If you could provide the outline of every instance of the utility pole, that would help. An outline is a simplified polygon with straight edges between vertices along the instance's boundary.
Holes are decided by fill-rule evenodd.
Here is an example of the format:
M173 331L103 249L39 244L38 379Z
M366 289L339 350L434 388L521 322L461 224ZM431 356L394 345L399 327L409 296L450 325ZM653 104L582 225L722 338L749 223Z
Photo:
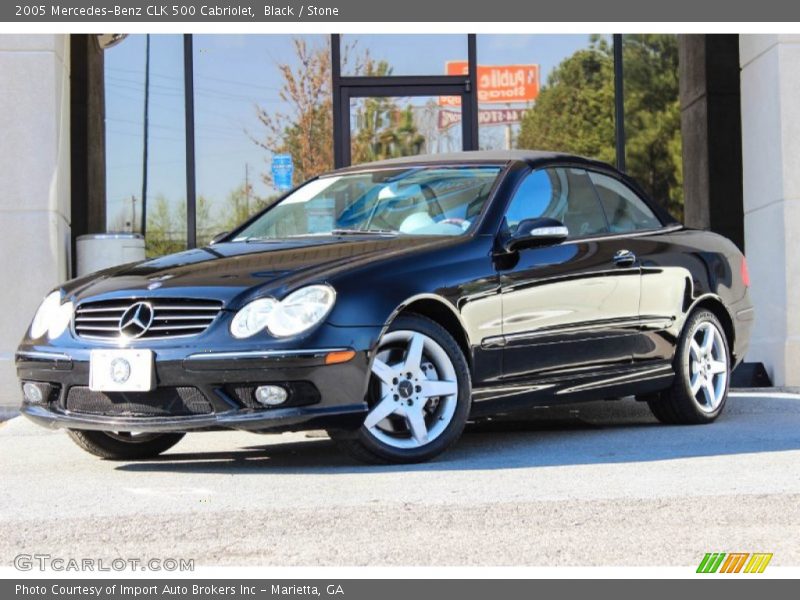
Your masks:
M195 145L194 76L193 57L193 34L183 34L184 71L184 95L185 117L185 132L187 212L187 248L196 248L196 224L196 168Z
M510 122L505 125L505 134L504 145L506 150L511 150L513 141L512 125ZM511 104L506 104L506 110L510 112Z
M131 195L131 200L132 216L130 224L131 225L130 229L131 233L135 233L136 221L136 200L135 195Z
M148 170L148 155L149 113L149 90L150 68L150 34L146 34L145 71L144 94L144 115L143 120L144 124L143 147L142 188L142 215L141 232L143 236L146 234L147 198Z
M246 161L245 166L245 189L246 211L246 218L250 216L250 195L249 172L249 165Z

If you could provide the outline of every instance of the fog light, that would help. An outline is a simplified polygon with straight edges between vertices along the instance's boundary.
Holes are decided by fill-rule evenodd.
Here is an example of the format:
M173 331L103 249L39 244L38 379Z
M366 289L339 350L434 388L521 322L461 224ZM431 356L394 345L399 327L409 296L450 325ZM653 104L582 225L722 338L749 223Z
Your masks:
M32 403L41 403L43 400L43 393L40 387L34 383L26 382L23 386L23 394L26 400Z
M288 397L288 393L283 387L271 385L257 387L255 391L256 400L263 405L270 406L280 405L286 401Z

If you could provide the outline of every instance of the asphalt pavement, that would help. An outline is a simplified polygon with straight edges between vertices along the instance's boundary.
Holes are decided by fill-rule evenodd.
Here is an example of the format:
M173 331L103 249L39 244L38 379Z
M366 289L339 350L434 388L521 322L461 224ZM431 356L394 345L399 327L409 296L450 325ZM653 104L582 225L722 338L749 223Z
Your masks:
M433 463L400 467L362 466L343 454L325 435L300 433L265 436L235 432L193 433L159 459L141 462L105 462L82 452L63 432L44 430L18 416L0 426L0 564L9 566L19 553L74 557L193 558L198 565L445 565L693 566L708 552L773 552L772 565L800 566L800 394L763 392L733 394L723 417L711 426L664 426L656 423L644 406L631 400L595 403L537 411L515 422L494 422L471 427L457 446Z

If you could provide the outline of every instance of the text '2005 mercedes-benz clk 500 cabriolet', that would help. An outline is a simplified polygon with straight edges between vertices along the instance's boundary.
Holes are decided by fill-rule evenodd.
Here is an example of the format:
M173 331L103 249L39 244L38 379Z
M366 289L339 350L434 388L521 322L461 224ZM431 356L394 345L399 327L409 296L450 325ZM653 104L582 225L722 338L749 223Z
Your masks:
M511 151L408 157L342 169L308 181L209 246L111 269L63 284L45 298L15 356L23 391L22 413L41 425L64 428L83 449L107 459L134 459L154 456L176 444L186 432L229 428L262 433L323 428L358 458L372 462L417 462L437 456L457 440L469 419L509 413L537 406L635 395L664 423L698 424L713 422L725 407L731 372L746 352L753 318L746 259L732 243L717 234L685 228L652 202L632 180L605 164L572 155L530 151Z

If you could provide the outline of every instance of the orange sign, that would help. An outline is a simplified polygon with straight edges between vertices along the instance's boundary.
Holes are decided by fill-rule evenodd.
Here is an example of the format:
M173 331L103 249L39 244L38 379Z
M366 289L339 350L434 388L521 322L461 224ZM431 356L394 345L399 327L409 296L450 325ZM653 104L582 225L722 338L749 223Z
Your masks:
M477 69L478 87L478 101L482 104L489 104L526 103L534 101L539 95L539 65L535 64L526 65L478 65ZM446 66L447 75L466 75L468 71L468 61L447 61ZM460 106L460 96L439 97L439 104L443 106Z

